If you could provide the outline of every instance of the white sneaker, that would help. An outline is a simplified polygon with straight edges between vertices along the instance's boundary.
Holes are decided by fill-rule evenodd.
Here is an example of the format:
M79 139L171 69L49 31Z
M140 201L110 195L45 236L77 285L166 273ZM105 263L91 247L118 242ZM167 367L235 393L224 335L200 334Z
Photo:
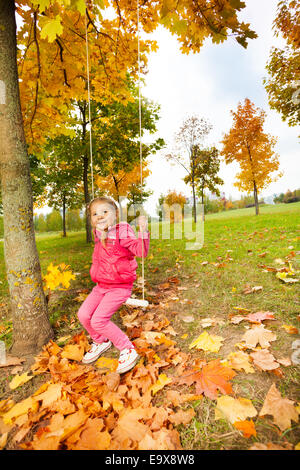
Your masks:
M117 373L124 373L128 371L133 368L136 364L139 358L138 354L134 348L129 348L131 349L125 349L120 352L119 360L118 362L118 366L116 370Z
M90 349L84 356L82 360L83 363L86 364L93 362L103 353L107 350L112 346L112 344L110 340L106 340L100 344L93 342Z

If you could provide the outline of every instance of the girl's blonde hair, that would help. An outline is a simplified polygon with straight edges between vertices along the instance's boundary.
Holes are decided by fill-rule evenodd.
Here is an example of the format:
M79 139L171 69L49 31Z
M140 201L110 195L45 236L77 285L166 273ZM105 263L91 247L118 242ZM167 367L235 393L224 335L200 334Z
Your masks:
M88 203L87 210L88 215L91 219L91 210L93 203L97 202L110 204L109 205L115 210L116 216L116 220L118 220L119 214L119 209L115 201L110 198L106 196L95 197L89 204ZM101 242L103 246L107 246L106 245L107 232L103 231L101 235Z

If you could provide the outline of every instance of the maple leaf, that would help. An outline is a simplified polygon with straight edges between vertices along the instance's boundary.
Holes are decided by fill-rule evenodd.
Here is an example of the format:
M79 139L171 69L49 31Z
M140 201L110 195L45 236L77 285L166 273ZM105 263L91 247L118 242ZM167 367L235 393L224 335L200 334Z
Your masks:
M234 371L228 367L221 365L219 359L210 361L210 362L202 366L201 370L197 372L193 372L187 375L184 375L177 379L180 384L185 384L190 385L196 382L196 394L203 394L208 397L212 399L217 399L217 390L224 394L228 394L232 392L232 388L230 383L228 381L236 375Z
M249 363L250 358L248 354L242 351L237 351L239 352L233 352L231 353L227 356L228 364L230 367L236 370L243 370L247 373L255 373L255 372L254 368L250 365L250 361Z
M258 343L260 344L262 348L268 348L270 345L270 341L272 341L276 340L276 335L274 334L269 330L265 329L264 325L260 324L262 325L255 326L244 334L241 340L245 342L245 346L251 349L255 348Z
M30 410L36 411L37 410L39 406L37 401L32 397L28 397L28 398L16 404L8 411L2 416L4 423L9 424L11 423L13 419L18 417L18 416L26 414Z
M189 345L189 349L196 347L196 349L202 349L205 351L218 352L221 346L224 339L224 338L221 337L216 335L211 335L205 331Z
M187 394L183 394L175 390L168 390L166 394L167 401L172 403L175 407L187 401L194 401L199 400L203 398L203 395Z
M159 375L158 379L150 388L151 393L154 395L168 384L172 382L172 379L168 377L167 376L167 375L163 373Z
M274 356L266 349L262 349L260 350L250 354L251 358L252 358L255 365L256 366L261 370L265 371L266 370L273 370L278 368L280 363L276 362L276 361Z
M115 371L118 365L118 360L114 358L101 357L96 361L95 366L100 369L107 369L113 372L114 371Z
M35 395L35 400L40 401L42 401L42 407L46 407L55 402L61 397L62 389L62 385L58 383L56 384L49 384L46 391L43 392L37 395Z
M175 413L170 414L168 420L176 426L180 424L184 424L185 425L189 423L195 415L196 414L194 409L192 408L187 409L189 410L180 410Z
M282 398L280 393L277 389L275 384L272 384L267 394L262 408L259 414L261 416L269 415L273 416L274 422L279 428L283 431L291 427L291 420L298 422L299 414L295 406L293 401L286 398Z
M148 430L148 428L145 424L140 422L140 420L148 416L148 410L144 408L136 408L134 409L126 409L121 412L117 424L112 433L113 438L119 441L121 446L124 441L128 438L134 441L140 441L144 437Z
M295 327L292 325L287 325L285 324L281 326L287 333L292 334L298 334L299 331L297 327Z
M14 390L15 389L21 385L22 385L32 379L34 377L27 374L30 372L26 372L21 375L17 375L13 378L9 384L10 389Z
M233 423L234 427L239 430L243 432L243 436L246 438L248 438L252 436L257 436L256 431L254 423L252 420L248 421L249 420L246 420L242 421L238 421Z
M268 311L259 311L251 314L249 314L244 318L250 322L260 323L265 320L275 320L273 313Z
M215 410L215 418L216 420L224 418L228 419L232 424L238 421L242 421L249 417L253 417L257 415L257 411L250 400L242 397L236 398L226 395L225 395L218 398Z

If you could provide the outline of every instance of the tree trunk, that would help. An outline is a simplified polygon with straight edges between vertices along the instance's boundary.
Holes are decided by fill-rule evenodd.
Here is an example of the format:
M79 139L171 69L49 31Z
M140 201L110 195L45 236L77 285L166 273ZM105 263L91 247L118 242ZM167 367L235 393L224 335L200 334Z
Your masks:
M192 184L193 200L193 212L194 220L195 224L197 222L196 207L196 203L195 188L195 184L193 178L192 180Z
M66 237L67 236L66 231L66 197L64 193L63 198L63 237Z
M256 183L254 179L253 183L254 187L254 195L255 207L256 215L259 215L259 210L258 197Z
M49 322L47 305L42 284L40 264L35 241L33 218L33 208L30 167L24 132L19 93L17 64L16 59L16 33L15 6L13 0L1 0L0 15L0 158L0 177L3 207L4 229L4 251L7 277L10 296L13 327L13 338L12 353L18 355L34 354L54 335Z

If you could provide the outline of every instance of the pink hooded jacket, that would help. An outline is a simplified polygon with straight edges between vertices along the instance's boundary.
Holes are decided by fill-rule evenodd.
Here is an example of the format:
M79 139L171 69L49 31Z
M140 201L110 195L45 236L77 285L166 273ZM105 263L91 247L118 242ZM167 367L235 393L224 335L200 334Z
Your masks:
M134 256L142 257L146 257L149 249L149 232L139 233L137 238L131 226L126 222L121 222L108 229L106 244L104 248L95 231L95 245L92 260L92 265L90 271L92 281L105 288L112 287L132 288L134 282L136 278L136 270L138 266Z

